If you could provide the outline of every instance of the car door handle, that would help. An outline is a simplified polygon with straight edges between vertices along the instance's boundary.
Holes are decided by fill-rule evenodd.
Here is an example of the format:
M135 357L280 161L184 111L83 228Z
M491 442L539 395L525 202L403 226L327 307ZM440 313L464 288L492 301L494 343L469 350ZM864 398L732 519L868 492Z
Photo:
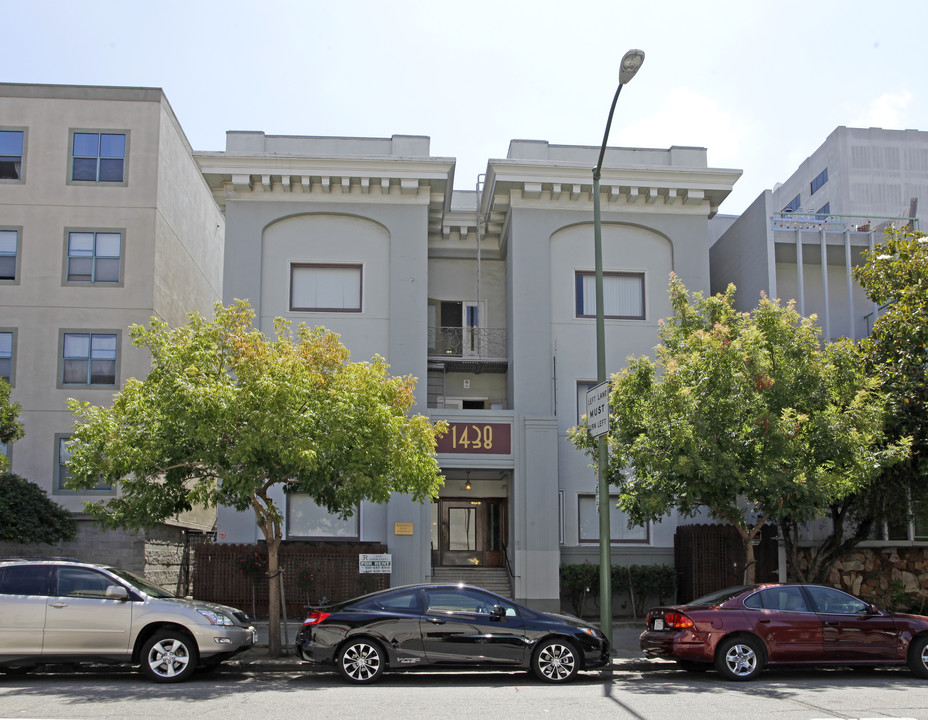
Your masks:
M57 609L69 607L67 603L60 601L53 603L50 604L50 607L57 608L59 608Z
M447 622L443 619L435 618L428 618L428 622L438 625L444 624Z
M760 619L758 622L762 624L768 624L772 621L769 619Z
M825 624L826 626L839 627L841 623L837 621L826 621Z

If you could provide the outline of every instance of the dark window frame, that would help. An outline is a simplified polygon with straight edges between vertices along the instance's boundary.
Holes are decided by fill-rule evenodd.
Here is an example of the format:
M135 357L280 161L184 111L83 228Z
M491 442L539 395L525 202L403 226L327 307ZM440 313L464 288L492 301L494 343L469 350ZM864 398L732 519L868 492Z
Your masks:
M7 258L12 257L13 272L12 277L0 277L0 284L18 284L20 276L19 272L21 255L23 230L21 226L16 226L4 225L0 227L0 232L5 233L13 233L15 237L15 247L12 256L8 253L3 253L0 257Z
M593 538L587 538L583 537L582 532L583 525L582 518L582 500L593 500L595 504L595 493L581 493L577 493L577 533L578 541L579 545L599 544L598 528L597 524L597 537ZM621 544L626 544L649 545L651 541L650 531L651 523L647 522L643 528L644 532L644 538L610 538L610 545ZM610 504L618 500L618 495L609 494ZM615 529L615 523L610 522L610 533L614 533Z
M828 182L828 171L827 167L812 180L810 184L811 194L814 195L822 186Z
M91 285L105 287L124 287L124 260L126 243L125 236L125 230L121 228L66 228L64 235L64 258L63 283L67 285L82 286ZM71 243L73 235L93 235L93 247L92 254L88 256L72 255ZM99 255L97 251L98 235L117 235L119 239L118 256ZM117 268L117 280L101 280L97 278L98 261L109 261L115 260ZM72 272L72 260L86 259L90 261L90 279L79 279L71 275L78 275Z
M120 366L120 358L121 332L117 330L64 329L60 331L58 356L59 360L58 377L58 387L62 389L69 388L112 388L118 385ZM93 360L93 341L94 337L103 337L103 336L115 338L115 356L113 360L113 382L94 382ZM65 382L65 367L68 360L74 361L86 360L87 364L86 382ZM80 336L82 335L88 336L88 353L87 357L81 356L65 357L67 336ZM111 358L97 357L96 360L108 360Z
M288 307L291 312L323 312L346 313L363 313L363 306L364 272L362 263L327 263L291 262L290 269ZM302 268L326 269L357 270L358 276L358 307L311 307L295 306L294 301L294 283L295 273Z
M802 195L798 194L783 208L782 212L794 212L800 209L801 205L801 196Z
M604 319L625 320L646 320L647 316L646 293L646 282L645 271L603 271L603 278L604 285L608 277L632 277L640 280L641 302L641 315L610 315L604 311ZM594 296L591 311L583 305L583 278L595 275L595 271L581 270L575 270L575 317L584 319L596 317L595 298Z
M115 495L115 488L112 484L99 480L97 486L88 489L74 490L67 488L65 484L69 476L66 465L67 461L70 457L70 452L67 458L62 462L62 444L70 440L71 435L66 433L59 433L54 436L55 441L54 450L55 474L53 495L75 495L82 494L105 495Z

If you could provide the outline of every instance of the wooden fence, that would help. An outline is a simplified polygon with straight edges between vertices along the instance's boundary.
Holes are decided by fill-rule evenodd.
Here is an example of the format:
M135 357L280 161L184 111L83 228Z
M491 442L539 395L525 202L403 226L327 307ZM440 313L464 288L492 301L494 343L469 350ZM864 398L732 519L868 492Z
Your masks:
M677 570L677 602L684 603L706 594L729 587L743 584L745 561L744 547L738 531L731 525L700 524L680 526L676 529L674 540L675 566ZM767 524L762 530L759 544L754 548L756 564L755 576L756 582L777 582L778 574L777 541L777 528Z
M358 555L364 553L387 553L386 545L377 543L283 542L279 554L288 617L302 617L305 606L345 600L368 592L388 587L390 576L386 574L360 574L358 567ZM267 548L263 542L256 545L204 544L195 548L193 593L196 599L231 605L253 616L266 616L268 611Z

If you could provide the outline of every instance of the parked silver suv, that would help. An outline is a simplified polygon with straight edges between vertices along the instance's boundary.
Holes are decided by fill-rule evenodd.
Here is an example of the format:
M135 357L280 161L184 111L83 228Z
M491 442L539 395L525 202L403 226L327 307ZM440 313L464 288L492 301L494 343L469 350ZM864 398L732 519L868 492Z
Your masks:
M67 559L0 559L0 671L21 672L38 665L94 661L138 664L143 674L155 682L179 682L190 678L196 668L210 668L255 644L256 633L247 616L235 608L178 597L132 573L114 568Z

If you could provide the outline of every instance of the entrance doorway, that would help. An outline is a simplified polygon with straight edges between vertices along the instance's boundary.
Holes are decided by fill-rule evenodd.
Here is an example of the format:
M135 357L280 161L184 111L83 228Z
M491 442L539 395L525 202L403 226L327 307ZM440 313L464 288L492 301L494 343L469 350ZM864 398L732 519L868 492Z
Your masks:
M436 503L438 511L438 548L433 557L433 566L446 567L470 566L475 567L503 567L505 562L504 551L507 535L507 500L503 498L475 498L440 498Z

